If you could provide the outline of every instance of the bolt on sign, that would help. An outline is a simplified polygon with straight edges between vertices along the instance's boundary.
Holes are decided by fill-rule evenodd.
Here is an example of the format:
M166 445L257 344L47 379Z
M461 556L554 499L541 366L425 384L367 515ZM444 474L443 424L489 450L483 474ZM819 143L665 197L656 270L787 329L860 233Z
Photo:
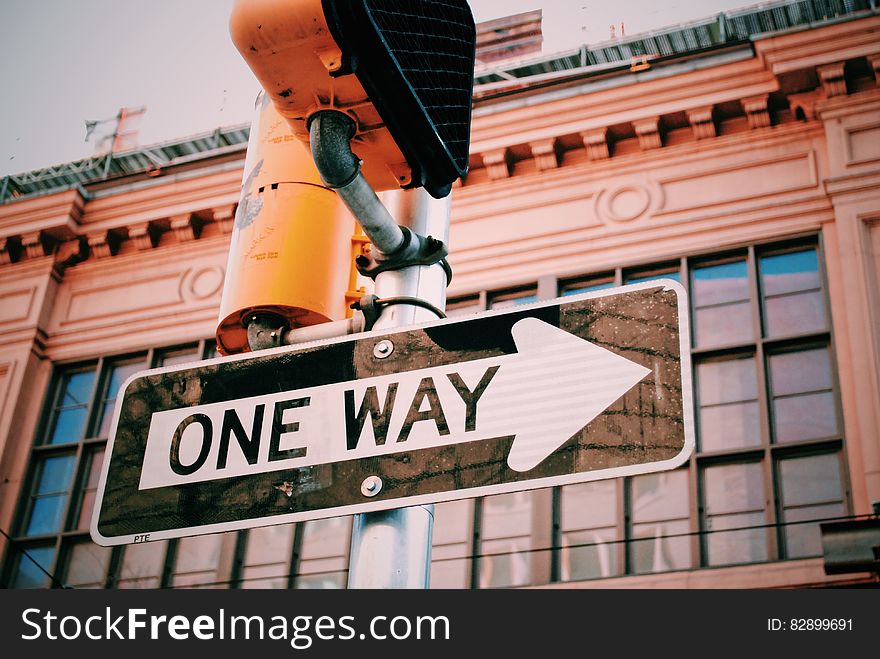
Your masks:
M374 332L143 372L126 381L117 405L91 527L94 541L112 545L306 520L672 469L688 460L694 442L687 306L683 287L671 280L660 280L381 333Z

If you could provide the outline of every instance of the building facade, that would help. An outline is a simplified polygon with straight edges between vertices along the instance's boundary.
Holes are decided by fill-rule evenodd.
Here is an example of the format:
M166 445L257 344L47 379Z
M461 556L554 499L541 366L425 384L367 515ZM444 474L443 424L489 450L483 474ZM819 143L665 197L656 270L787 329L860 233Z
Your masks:
M460 315L662 276L678 279L690 295L698 447L688 463L675 471L441 504L436 509L431 587L803 587L877 584L875 573L825 574L819 521L868 516L880 496L880 15L868 2L779 2L560 55L486 64L477 73L469 175L453 190L449 314ZM4 179L0 209L0 509L2 584L7 587L344 587L351 519L343 518L112 548L98 547L87 534L113 404L120 383L137 370L211 357L229 240L241 181L248 127L239 127Z

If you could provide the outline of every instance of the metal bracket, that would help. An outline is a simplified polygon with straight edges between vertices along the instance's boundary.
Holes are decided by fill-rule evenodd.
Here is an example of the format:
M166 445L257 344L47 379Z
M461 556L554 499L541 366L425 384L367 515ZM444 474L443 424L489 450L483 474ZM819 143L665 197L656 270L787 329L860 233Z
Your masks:
M392 254L381 254L377 257L373 253L356 256L355 263L360 274L373 279L382 272L413 266L425 266L443 262L448 254L448 248L443 242L430 236L425 237L412 231L408 227L400 226L404 239L402 244ZM447 263L443 268L447 273L447 279L451 281L451 271Z
M371 331L379 317L384 307L399 304L415 306L427 309L436 314L438 318L445 319L447 316L443 311L432 304L420 298L408 296L400 296L384 298L381 299L374 295L370 294L364 296L359 300L351 304L350 308L361 311L364 316L364 332Z
M258 311L250 313L246 322L248 341L249 346L252 351L277 347L284 344L284 335L289 328L286 321L280 316L271 312Z

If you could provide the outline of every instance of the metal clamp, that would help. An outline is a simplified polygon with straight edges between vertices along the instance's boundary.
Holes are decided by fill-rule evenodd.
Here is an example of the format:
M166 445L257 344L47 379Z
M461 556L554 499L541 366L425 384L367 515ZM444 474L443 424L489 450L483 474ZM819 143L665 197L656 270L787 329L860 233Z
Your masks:
M356 256L355 263L360 274L373 279L382 272L413 266L426 266L444 262L449 250L444 242L436 239L431 236L424 237L414 232L407 227L400 226L404 238L402 244L391 254L379 253L378 257L373 253ZM451 272L447 262L443 269L447 272L447 279L451 281Z
M406 305L416 306L427 309L436 314L438 318L445 319L447 316L443 311L434 305L420 298L408 296L398 296L379 299L376 295L369 294L364 296L350 305L350 308L361 311L364 316L364 332L371 331L379 317L384 307L401 304Z

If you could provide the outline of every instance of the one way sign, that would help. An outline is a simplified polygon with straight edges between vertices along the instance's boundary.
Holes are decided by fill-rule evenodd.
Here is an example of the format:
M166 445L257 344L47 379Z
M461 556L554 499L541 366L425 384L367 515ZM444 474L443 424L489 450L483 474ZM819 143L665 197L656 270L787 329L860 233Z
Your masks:
M124 384L99 488L91 535L98 544L111 545L282 523L670 469L686 461L694 445L686 302L679 283L660 280L382 334L372 333L141 373Z

